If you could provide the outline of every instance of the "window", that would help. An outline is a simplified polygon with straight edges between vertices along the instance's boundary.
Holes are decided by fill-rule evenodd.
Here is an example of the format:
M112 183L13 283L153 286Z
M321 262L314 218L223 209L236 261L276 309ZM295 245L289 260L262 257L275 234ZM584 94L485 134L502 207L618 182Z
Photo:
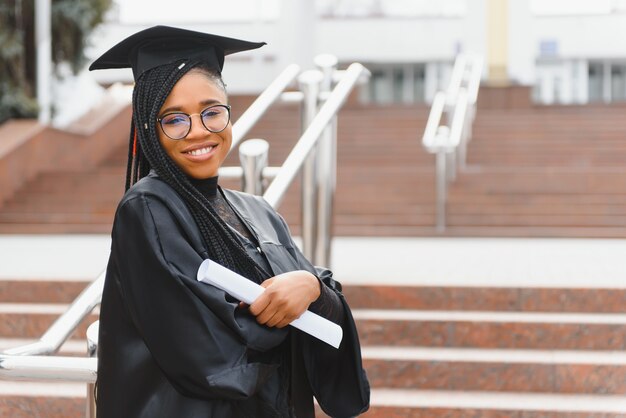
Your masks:
M360 97L361 101L367 103L377 103L381 104L396 103L425 103L426 82L425 77L425 64L415 63L399 64L364 64L371 72L371 77L368 84L361 88Z
M603 86L604 82L603 71L603 63L599 62L589 62L588 78L588 98L590 102L598 102L603 100Z

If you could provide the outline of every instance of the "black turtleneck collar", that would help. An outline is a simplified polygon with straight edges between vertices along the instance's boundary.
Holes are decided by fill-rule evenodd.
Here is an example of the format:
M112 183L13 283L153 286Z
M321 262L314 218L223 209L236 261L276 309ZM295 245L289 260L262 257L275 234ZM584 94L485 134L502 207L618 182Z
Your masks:
M200 179L188 178L194 187L208 199L215 198L217 196L218 184L218 176L214 176L216 177L212 177L205 179Z

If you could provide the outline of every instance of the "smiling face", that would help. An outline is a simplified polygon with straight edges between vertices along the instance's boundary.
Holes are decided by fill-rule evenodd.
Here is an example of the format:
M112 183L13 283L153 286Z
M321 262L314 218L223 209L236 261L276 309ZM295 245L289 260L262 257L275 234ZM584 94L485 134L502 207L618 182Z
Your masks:
M232 144L232 125L230 121L224 130L218 133L213 133L207 130L202 123L200 113L208 107L214 105L227 103L227 98L223 89L219 87L206 74L196 70L191 70L176 83L159 112L159 119L170 112L181 112L192 115L191 128L187 136L179 140L173 140L166 136L159 125L157 129L160 144L167 154L182 171L189 176L196 179L204 179L217 176L219 168L223 162Z

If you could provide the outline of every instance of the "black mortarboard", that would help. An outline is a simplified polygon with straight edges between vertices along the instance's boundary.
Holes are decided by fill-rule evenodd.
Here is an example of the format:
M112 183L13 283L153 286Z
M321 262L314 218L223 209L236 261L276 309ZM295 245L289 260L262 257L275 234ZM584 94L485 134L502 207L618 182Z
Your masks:
M111 48L91 64L89 70L120 68L132 68L135 81L144 72L155 67L184 59L201 59L221 73L223 67L225 55L247 50L256 49L266 44L264 42L256 43L194 31L165 26L155 26L132 35Z

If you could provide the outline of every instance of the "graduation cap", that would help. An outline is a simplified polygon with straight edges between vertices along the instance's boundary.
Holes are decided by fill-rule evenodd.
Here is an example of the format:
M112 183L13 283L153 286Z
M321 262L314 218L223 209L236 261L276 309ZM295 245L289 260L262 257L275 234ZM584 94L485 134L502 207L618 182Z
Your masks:
M139 78L142 73L153 68L180 60L200 59L204 61L220 73L223 67L225 55L258 48L267 43L261 42L252 42L183 29L159 25L134 34L115 45L91 64L89 70L120 68L132 68L135 81Z

